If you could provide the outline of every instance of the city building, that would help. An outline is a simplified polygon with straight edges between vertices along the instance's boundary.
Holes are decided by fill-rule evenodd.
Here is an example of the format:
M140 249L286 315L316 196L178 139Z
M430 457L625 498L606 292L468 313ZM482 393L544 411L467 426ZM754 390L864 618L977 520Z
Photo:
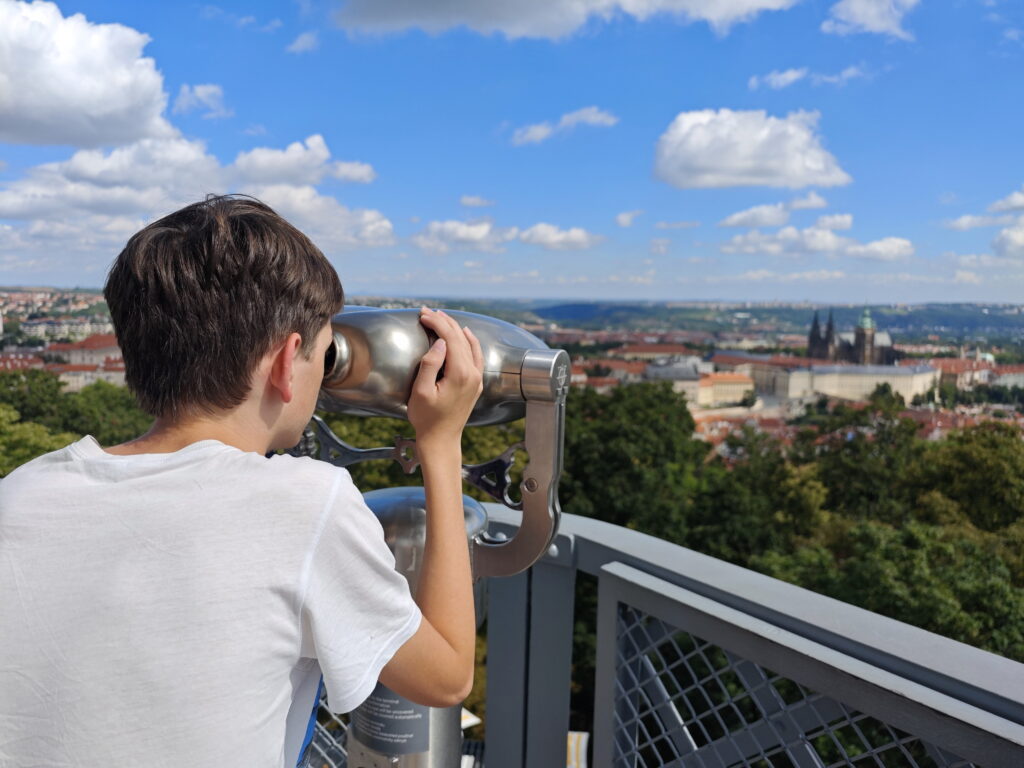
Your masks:
M40 369L44 367L44 361L39 357L35 355L26 353L12 353L8 354L0 355L0 371L7 371L31 369Z
M108 358L102 364L80 363L55 363L44 366L46 369L57 375L63 386L65 392L76 392L89 385L99 381L104 381L110 384L121 386L125 386L125 370L123 361L119 358Z
M83 338L96 334L111 334L113 330L112 323L107 319L93 319L72 317L64 318L51 318L35 320L22 320L20 327L22 332L27 336L35 338Z
M639 344L629 344L610 350L608 355L628 360L653 360L670 357L683 356L690 356L694 354L694 350L682 344L658 343L641 343Z
M704 408L715 408L727 405L735 405L740 403L755 391L754 381L749 375L733 372L719 372L701 375L698 384L697 405Z
M988 384L993 377L995 365L986 360L973 358L932 358L928 364L940 372L940 385L953 385L957 390L969 390L978 385Z
M866 400L879 384L887 384L908 403L917 395L922 395L935 386L939 379L939 371L928 364L891 366L871 365L837 365L814 359L784 356L757 355L738 352L715 353L712 360L718 370L745 374L753 378L757 392L783 399L797 399L815 395L825 395L846 400Z
M994 386L1001 386L1010 388L1015 386L1024 387L1024 365L1006 365L995 367L991 373L989 383Z
M82 341L67 343L53 343L47 346L47 352L58 354L65 358L69 364L75 364L102 365L108 358L121 359L122 353L117 343L116 336L112 333L103 333L89 336Z
M833 362L844 362L862 365L894 365L899 357L888 332L878 330L869 309L865 308L854 332L836 332L833 315L830 311L826 329L822 332L817 311L814 315L807 343L807 356Z

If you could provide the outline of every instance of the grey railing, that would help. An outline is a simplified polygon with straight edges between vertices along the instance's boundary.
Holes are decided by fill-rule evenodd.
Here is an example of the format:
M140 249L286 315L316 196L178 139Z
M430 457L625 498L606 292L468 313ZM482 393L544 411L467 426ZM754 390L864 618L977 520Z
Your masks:
M578 571L598 578L597 646L592 766L711 768L952 767L1017 768L1024 766L1024 665L648 536L587 518L564 515L558 537L548 555L523 575L490 581L488 588L488 674L485 768L561 768L565 763L570 700L575 582ZM323 718L314 745L314 765L342 766L342 721ZM493 529L513 534L517 514L497 505L487 505Z

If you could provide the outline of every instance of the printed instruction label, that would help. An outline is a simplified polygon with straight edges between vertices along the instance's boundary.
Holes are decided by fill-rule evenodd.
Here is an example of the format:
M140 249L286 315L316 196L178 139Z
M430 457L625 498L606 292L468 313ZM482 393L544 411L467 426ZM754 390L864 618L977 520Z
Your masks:
M394 755L402 755L426 752L429 748L429 708L409 701L379 683L367 700L352 712L350 724L354 734L363 745L378 752Z

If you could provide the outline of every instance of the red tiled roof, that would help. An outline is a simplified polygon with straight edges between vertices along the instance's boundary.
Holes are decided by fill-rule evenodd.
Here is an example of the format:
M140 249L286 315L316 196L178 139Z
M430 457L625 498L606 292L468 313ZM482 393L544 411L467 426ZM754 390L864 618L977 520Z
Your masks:
M649 343L645 344L640 344L624 345L609 351L609 354L617 355L638 354L671 355L691 355L695 354L694 350L684 345L676 344L662 344Z
M85 372L94 372L98 370L99 366L95 364L68 364L57 363L47 365L46 369L58 374L62 373Z
M928 363L934 368L944 373L954 373L958 374L972 371L987 370L994 368L993 364L985 361L957 358L932 358Z
M58 343L52 344L47 348L51 351L99 350L118 347L115 334L94 334L79 342L67 343Z
M28 355L4 355L0 357L0 369L5 370L19 370L33 368L38 368L43 366L43 360L39 357Z
M744 374L729 372L718 372L716 373L702 374L700 380L700 386L710 386L717 383L724 384L729 383L748 384L752 386L754 383L752 378Z
M609 358L599 358L587 361L584 365L588 368L593 368L599 366L613 370L638 375L642 375L645 371L648 363L644 361L631 361Z
M595 388L610 387L618 386L621 382L621 380L613 377L589 377L586 382L586 386Z

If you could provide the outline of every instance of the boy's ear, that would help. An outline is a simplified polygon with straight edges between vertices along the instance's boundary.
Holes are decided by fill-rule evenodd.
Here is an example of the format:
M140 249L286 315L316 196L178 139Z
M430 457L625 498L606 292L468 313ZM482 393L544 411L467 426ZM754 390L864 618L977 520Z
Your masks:
M293 332L285 339L282 345L277 348L272 361L269 383L279 391L282 401L288 403L292 400L294 393L294 360L300 349L302 340L300 334Z

